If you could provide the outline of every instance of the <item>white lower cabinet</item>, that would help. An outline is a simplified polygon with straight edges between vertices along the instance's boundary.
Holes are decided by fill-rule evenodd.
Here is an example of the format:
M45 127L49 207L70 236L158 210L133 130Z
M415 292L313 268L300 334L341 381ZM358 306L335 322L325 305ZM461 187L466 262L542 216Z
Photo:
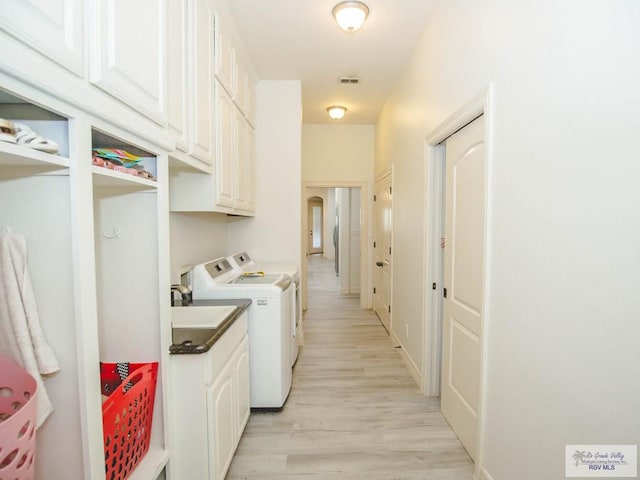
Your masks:
M171 450L172 458L169 467L171 478L181 479L192 478L212 480L223 480L229 467L250 413L248 342L247 330L248 326L247 312L244 312L213 346L208 352L201 354L172 355L170 361L172 384L172 409L169 414L174 434Z
M238 413L236 427L236 432L243 432L249 418L250 412L250 376L245 372L249 372L249 363L248 336L239 347L235 356L236 360L235 365L235 371L237 398L237 409ZM240 442L241 433L236 440L236 445Z
M231 361L212 385L207 388L207 423L209 427L208 435L209 443L209 469L215 479L222 479L230 464L235 450L236 424L235 420L234 369Z

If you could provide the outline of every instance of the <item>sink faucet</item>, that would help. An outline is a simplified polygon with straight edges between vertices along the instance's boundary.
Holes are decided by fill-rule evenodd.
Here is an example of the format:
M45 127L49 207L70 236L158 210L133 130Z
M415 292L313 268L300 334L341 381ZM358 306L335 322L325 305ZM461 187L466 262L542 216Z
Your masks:
M192 301L192 292L190 288L186 286L179 284L173 284L171 287L171 306L184 305L189 305Z

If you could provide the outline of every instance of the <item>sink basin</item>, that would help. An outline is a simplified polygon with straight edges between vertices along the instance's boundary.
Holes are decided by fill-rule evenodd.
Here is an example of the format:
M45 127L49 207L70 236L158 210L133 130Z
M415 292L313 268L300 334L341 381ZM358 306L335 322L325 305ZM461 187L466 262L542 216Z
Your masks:
M239 307L236 306L190 306L186 307L172 307L172 326L175 328L185 328L196 329L200 328L207 329L212 329L216 328L231 314Z

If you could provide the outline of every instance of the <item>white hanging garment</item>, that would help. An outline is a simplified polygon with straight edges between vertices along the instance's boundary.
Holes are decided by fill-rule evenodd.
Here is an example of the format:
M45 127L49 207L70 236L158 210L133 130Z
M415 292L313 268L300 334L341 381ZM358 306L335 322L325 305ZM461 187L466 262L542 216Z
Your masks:
M53 407L46 391L42 375L48 375L57 372L59 368L57 360L45 338L39 320L36 301L32 287L27 266L26 238L8 233L2 233L0 237L0 353L11 358L24 367L37 382L37 426L39 427L53 411Z

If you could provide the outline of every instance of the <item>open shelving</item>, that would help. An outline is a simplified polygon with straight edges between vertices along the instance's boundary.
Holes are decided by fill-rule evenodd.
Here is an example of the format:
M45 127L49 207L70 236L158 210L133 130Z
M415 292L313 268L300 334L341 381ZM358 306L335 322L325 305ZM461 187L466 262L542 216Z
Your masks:
M46 380L45 384L55 410L37 432L36 478L104 479L104 466L99 361L159 362L159 368L149 451L129 477L133 480L157 480L168 462L164 364L170 339L169 305L167 153L153 143L88 114L62 105L26 86L18 93L0 89L0 117L25 123L39 135L59 143L59 154L47 153L22 145L0 140L0 229L25 236L28 248L28 264L43 331L60 364L60 371ZM121 148L145 159L144 168L153 174L154 180L92 165L92 148ZM39 102L30 102L31 93Z
M92 169L94 185L101 187L128 188L140 190L152 190L157 188L157 183L152 180L135 176L101 167L97 166L93 166Z
M166 154L157 153L143 141L120 132L110 132L93 127L91 131L91 148L113 148L123 150L145 159L144 167L154 175L155 181L94 165L90 170L92 179L94 238L99 348L100 362L159 362L160 366L156 390L150 445L149 450L129 478L136 480L155 480L168 462L169 454L165 444L164 408L163 357L165 353L160 347L170 339L169 322L163 322L163 304L159 287L164 284L162 275L165 250L159 232L163 227L163 216L167 212L160 187L166 179L166 174L158 170L159 156L166 164Z
M70 162L68 158L32 149L26 146L0 141L0 167L41 167L44 169L50 169L69 168Z
M64 472L64 478L81 478L83 471L81 458L64 462L70 447L82 449L81 417L78 413L83 407L79 395L69 394L79 392L79 367L75 347L80 336L77 330L73 268L74 260L72 233L73 228L72 203L71 161L68 157L69 118L28 101L24 97L2 90L0 94L0 117L29 124L37 134L55 141L60 146L60 154L56 155L36 150L27 146L0 141L0 226L25 239L27 247L27 264L41 326L45 337L57 359L60 370L45 381L46 390L55 410L38 430L36 436L36 472L51 472L55 477Z

